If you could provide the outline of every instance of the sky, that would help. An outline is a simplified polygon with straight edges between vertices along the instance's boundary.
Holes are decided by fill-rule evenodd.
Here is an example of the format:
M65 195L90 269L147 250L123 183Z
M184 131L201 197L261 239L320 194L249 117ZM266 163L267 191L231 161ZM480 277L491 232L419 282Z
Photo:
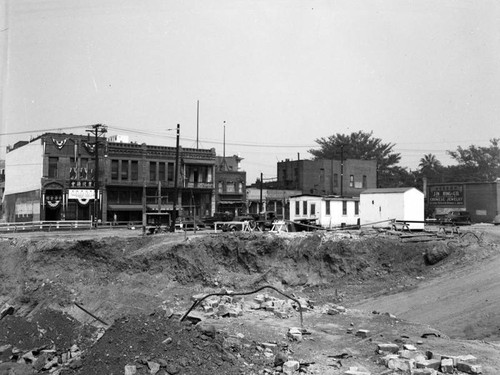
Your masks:
M348 134L361 130L394 145L394 151L402 155L400 166L415 170L424 154L432 153L445 165L453 163L445 151L472 145L487 146L491 138L500 138L500 2L492 0L216 0L0 0L1 104L0 157L4 156L6 146L52 130L85 135L89 125L100 123L108 126L108 135L127 135L131 141L175 147L175 126L180 123L182 147L215 148L218 155L240 155L250 183L262 174L264 179L276 177L276 163L286 159L311 158L308 150L318 147L316 139L339 133Z

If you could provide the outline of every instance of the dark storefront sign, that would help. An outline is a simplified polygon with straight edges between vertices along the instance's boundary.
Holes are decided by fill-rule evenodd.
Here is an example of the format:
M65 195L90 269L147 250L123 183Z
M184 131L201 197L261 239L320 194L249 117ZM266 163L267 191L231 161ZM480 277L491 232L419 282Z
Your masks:
M70 181L70 188L78 188L82 187L83 188L85 187L90 188L95 186L94 183L94 181L86 180L74 180Z
M436 185L429 187L429 203L434 206L464 206L464 185Z

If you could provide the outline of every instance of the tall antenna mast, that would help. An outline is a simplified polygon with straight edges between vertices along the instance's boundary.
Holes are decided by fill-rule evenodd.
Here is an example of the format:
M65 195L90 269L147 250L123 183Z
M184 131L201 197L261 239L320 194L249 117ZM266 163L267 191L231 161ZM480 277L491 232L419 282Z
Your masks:
M196 145L196 149L200 148L199 147L199 100L197 100L197 130Z

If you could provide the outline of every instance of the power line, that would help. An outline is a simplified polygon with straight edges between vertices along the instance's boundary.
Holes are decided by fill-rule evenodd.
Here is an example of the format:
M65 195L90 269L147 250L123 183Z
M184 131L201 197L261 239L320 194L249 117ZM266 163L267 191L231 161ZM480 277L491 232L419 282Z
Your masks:
M313 148L320 146L317 144L270 144L262 143L240 142L225 142L226 145L245 147L268 148ZM124 132L158 138L175 139L175 136L164 134L160 132L156 132L146 131L115 126L108 126L108 129L111 129ZM445 152L445 149L438 149L398 148L398 145L443 144L444 142L434 142L403 142L394 144L395 152ZM24 131L4 133L0 133L0 136L4 136L35 133L40 132L57 131L69 129L87 128L92 125L80 125L76 126L52 128ZM476 142L489 142L489 140L454 140L446 142L446 144L450 144ZM208 144L223 145L223 141L206 139L197 141ZM195 142L198 140L194 137L181 137L181 140Z
M85 128L92 125L81 125L77 126L66 127L48 128L35 130L31 130L15 132L4 133L0 133L0 136L6 136L23 134L38 133L44 133L52 131L58 131L66 129L70 129Z

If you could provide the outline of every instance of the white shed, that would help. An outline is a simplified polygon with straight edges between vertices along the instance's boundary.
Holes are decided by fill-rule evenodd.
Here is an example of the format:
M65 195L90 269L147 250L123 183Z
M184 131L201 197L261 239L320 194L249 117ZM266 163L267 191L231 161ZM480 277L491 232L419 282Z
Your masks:
M409 223L409 228L413 230L424 230L424 194L416 188L410 187L404 187L402 188L393 188L367 189L360 194L360 211L361 225L365 225L373 223L373 226L378 226L382 227L390 225L388 220L394 219L405 221L421 221L421 223Z
M332 228L336 227L358 225L359 213L359 197L353 197L323 196L311 195L290 196L290 221L308 221L325 228Z

